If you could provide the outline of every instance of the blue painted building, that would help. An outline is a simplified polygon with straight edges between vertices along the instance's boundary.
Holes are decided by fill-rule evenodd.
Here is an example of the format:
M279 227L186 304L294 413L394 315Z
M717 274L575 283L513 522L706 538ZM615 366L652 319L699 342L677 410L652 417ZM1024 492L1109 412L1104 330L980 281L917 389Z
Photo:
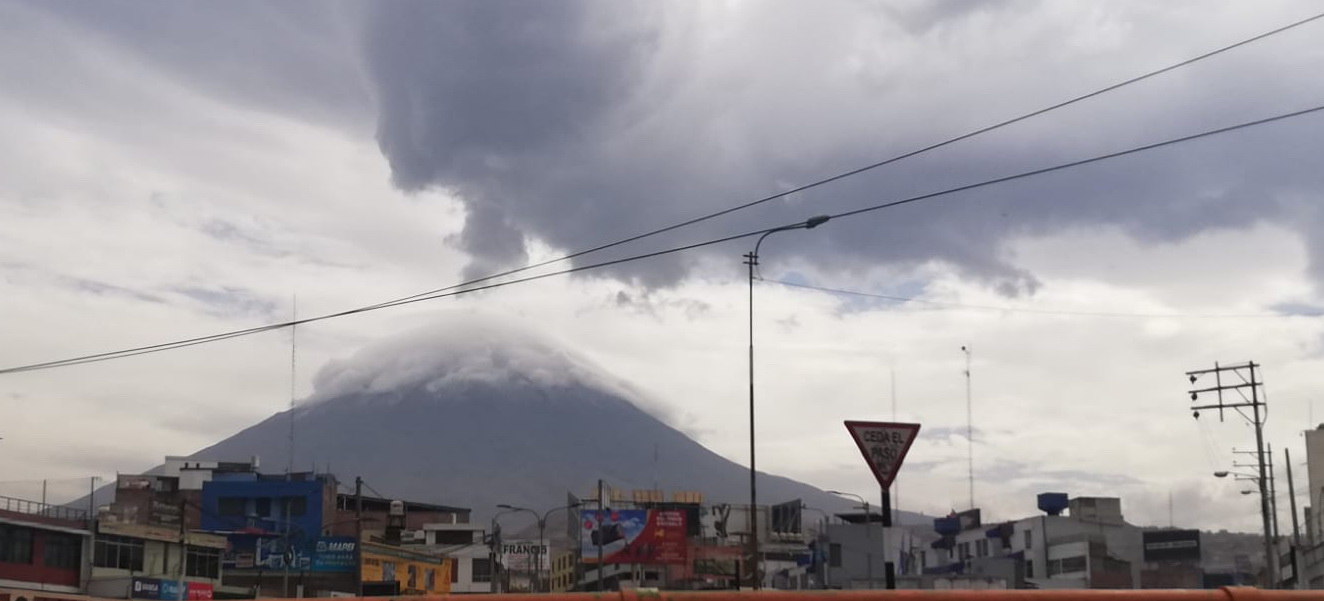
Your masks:
M315 569L319 540L325 548L328 539L323 538L324 531L334 518L338 484L333 476L307 473L286 475L267 475L251 473L218 474L201 488L201 524L203 530L227 534L231 547L222 561L228 569L261 569L284 568L287 562L295 569ZM332 572L350 568L337 566Z

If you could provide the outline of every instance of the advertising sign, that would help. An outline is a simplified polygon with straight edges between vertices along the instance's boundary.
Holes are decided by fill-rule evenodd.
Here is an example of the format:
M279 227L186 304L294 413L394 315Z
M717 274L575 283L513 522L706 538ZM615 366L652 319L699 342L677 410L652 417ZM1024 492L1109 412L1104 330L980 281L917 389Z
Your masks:
M134 577L131 581L131 591L130 598L158 601L177 601L181 599L186 599L190 601L211 601L213 597L213 587L210 583L185 582L184 596L181 596L180 581L150 578Z
M1146 531L1142 533L1143 549L1143 559L1147 562L1170 561L1199 561L1201 557L1200 534L1199 530L1177 530L1164 530Z
M514 572L531 573L535 571L550 572L550 562L548 545L535 540L514 540L510 541L502 541L499 548L498 559L506 570Z
M358 566L358 542L352 537L318 537L311 540L294 540L287 542L283 536L244 534L233 534L228 537L228 547L222 558L222 568L229 570L284 570L288 561L290 570L308 572L339 573L353 573Z
M581 512L581 555L583 563L644 564L683 564L687 561L686 518L685 512L680 510L588 510Z
M452 560L437 558L428 561L380 553L364 552L361 579L364 583L398 583L401 594L445 595L450 593L451 581Z
M889 488L893 481L920 428L920 424L878 422L846 421L845 425L857 445L883 490Z
M804 505L801 499L796 499L790 502L774 505L770 508L771 518L771 531L774 536L778 535L800 537L802 530L802 510Z

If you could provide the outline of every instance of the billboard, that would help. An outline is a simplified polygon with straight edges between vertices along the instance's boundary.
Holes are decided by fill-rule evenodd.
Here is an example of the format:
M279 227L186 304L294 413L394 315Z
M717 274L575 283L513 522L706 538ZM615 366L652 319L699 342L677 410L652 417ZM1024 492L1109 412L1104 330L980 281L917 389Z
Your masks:
M396 555L366 551L363 555L361 579L364 583L397 583L401 594L445 595L450 593L452 564L453 560L438 558L426 560L416 556L407 557Z
M799 498L792 501L771 506L770 510L771 516L771 531L774 536L788 536L796 538L800 537L802 532L802 511L804 504Z
M1172 561L1199 561L1201 557L1200 534L1199 530L1179 530L1173 529L1148 531L1142 532L1143 550L1143 559L1147 562Z
M681 510L581 510L581 555L583 563L685 564L687 560L687 529L685 512Z
M188 582L183 582L185 595L181 595L181 582L174 580L165 580L152 578L132 577L130 598L158 601L175 601L183 599L190 601L211 601L213 597L213 587L210 583Z
M550 572L550 562L548 544L534 540L513 540L501 542L498 552L498 559L503 567L509 571L527 573L531 573L535 571Z
M332 573L354 573L358 564L358 543L354 537L319 537L309 540L294 539L287 544L285 538L278 535L233 534L228 537L228 547L222 558L222 567L227 570L285 570L287 561L291 570L309 572Z

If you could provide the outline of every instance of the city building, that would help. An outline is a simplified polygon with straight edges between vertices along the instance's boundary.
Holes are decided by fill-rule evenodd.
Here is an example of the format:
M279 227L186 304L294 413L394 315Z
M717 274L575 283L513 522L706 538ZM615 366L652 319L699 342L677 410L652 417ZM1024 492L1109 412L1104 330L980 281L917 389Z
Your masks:
M443 595L452 593L454 560L402 547L366 542L361 545L360 583L365 596L378 595Z
M115 497L113 503L99 510L98 520L177 527L182 519L186 529L193 530L202 528L202 489L205 484L221 474L255 474L258 468L258 460L255 456L250 462L226 462L200 461L178 456L167 456L162 466L152 474L119 475L116 480Z
M1039 495L1039 506L1044 515L992 525L981 524L978 509L935 519L935 531L942 537L931 545L937 556L926 560L925 573L983 577L1004 582L1008 588L1070 589L1103 588L1140 588L1144 561L1141 529L1124 521L1119 498L1078 497L1071 499L1059 492Z
M550 586L550 592L558 593L571 591L576 583L577 571L577 557L575 551L567 550L553 556L551 561Z
M101 522L97 526L90 576L85 590L91 596L116 599L184 599L194 601L212 600L222 580L221 557L227 545L226 537L157 526L117 522Z
M369 496L340 493L336 497L334 518L325 526L326 533L336 536L361 536L368 541L384 542L388 515L392 504L395 500ZM416 542L409 538L422 531L426 524L446 523L452 524L469 522L471 510L466 508L432 504L405 500L400 502L405 515L402 530L403 542ZM356 531L359 515L361 515L362 531Z
M83 590L89 570L90 548L92 533L88 512L44 503L0 496L0 588L20 589L64 593L78 593Z
M450 560L450 590L451 594L486 593L496 592L495 586L493 552L487 530L482 525L466 523L424 524L422 530L410 538L420 541L406 547Z
M1287 561L1280 564L1289 572L1283 575L1290 579L1296 588L1307 589L1324 589L1324 424L1320 424L1315 429L1304 431L1307 466L1307 482L1310 505L1304 508L1305 533L1300 546L1288 552L1286 557Z

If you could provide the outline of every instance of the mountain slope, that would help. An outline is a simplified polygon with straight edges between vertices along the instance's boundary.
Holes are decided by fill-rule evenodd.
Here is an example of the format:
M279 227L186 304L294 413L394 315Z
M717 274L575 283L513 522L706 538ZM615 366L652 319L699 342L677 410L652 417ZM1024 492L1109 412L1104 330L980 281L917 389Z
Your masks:
M490 514L498 503L547 509L564 504L566 490L586 495L600 478L618 488L701 490L708 501L742 503L748 500L748 469L715 454L641 408L642 396L555 344L503 323L468 317L441 326L422 329L366 347L347 360L330 362L316 377L313 398L295 410L296 469L328 468L346 481L358 475L382 495L471 507L477 518ZM281 412L196 454L201 459L263 458L268 471L285 464L288 453L289 415ZM809 505L831 511L849 507L840 499L797 481L760 473L760 504L802 499Z

